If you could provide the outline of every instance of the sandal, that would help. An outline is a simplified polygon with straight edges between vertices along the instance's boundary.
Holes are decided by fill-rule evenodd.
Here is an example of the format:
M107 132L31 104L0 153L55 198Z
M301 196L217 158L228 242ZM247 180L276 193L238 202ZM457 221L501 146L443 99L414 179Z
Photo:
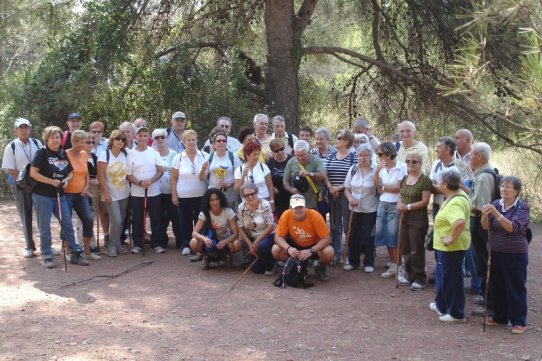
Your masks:
M517 325L512 327L512 333L515 334L523 334L527 327L525 326L519 325Z

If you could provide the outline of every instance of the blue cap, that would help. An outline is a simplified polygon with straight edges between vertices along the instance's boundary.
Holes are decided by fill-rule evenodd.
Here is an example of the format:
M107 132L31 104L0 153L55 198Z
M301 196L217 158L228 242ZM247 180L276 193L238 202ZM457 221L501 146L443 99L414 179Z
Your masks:
M68 116L68 120L71 119L81 119L81 114L79 113L70 113Z

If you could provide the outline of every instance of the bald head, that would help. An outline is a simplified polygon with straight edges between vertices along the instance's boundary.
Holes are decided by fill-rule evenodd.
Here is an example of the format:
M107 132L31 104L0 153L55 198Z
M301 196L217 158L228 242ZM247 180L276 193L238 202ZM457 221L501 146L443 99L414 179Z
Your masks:
M469 152L471 148L473 137L473 136L470 130L466 129L460 129L456 131L455 135L456 147L459 154L463 155Z
M398 128L400 139L404 142L405 146L409 146L414 142L414 138L416 131L416 127L412 121L408 120L404 120L399 123Z

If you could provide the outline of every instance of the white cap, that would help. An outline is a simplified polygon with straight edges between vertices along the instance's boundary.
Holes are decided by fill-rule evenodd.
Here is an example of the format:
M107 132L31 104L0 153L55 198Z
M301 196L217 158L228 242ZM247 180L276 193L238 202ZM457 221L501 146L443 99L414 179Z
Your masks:
M135 132L135 134L139 134L139 132L144 130L145 131L148 133L149 131L147 127L145 126L141 126L137 128Z
M173 120L179 118L187 119L186 118L186 116L184 112L178 111L174 113L171 118Z
M17 118L14 124L14 129L16 129L22 125L28 125L30 127L32 126L29 120L28 120L24 118Z
M302 207L300 206L305 207L305 199L303 195L297 194L295 194L291 196L290 201L290 206L291 208Z

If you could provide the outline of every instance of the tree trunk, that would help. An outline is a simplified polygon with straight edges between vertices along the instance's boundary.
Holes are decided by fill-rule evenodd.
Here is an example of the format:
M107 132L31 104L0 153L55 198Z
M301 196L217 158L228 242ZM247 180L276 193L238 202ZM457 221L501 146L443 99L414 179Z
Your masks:
M300 31L296 28L296 19L293 0L265 0L265 20L267 44L268 48L266 82L266 104L273 115L285 115L287 131L297 134L299 127L299 92L298 75L301 53Z

